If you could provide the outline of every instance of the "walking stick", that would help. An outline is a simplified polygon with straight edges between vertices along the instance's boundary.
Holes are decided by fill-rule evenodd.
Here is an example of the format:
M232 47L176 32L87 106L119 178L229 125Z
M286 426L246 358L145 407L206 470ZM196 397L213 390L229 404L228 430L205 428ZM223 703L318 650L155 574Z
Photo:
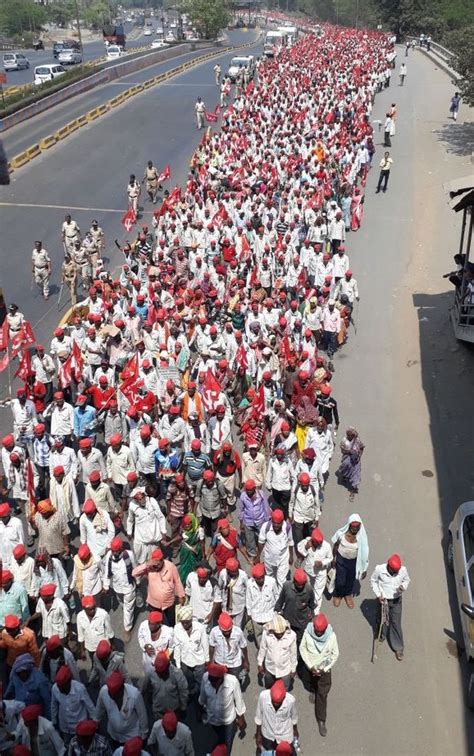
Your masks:
M388 618L388 614L386 600L381 604L381 613L379 627L378 632L374 634L372 652L371 663L375 663L377 659L377 650L381 643L383 625L387 624Z
M64 282L62 282L60 287L60 291L59 293L57 305L57 306L59 310L61 298L63 290L64 284Z

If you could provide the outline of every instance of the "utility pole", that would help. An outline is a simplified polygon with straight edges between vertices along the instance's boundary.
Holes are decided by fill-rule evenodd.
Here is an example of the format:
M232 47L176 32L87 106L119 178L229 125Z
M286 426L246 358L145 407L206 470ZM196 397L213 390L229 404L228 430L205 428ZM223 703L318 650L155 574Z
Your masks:
M82 38L80 22L79 8L78 4L78 0L75 0L75 7L76 21L78 34L78 38L80 47L81 55L83 58L83 49Z

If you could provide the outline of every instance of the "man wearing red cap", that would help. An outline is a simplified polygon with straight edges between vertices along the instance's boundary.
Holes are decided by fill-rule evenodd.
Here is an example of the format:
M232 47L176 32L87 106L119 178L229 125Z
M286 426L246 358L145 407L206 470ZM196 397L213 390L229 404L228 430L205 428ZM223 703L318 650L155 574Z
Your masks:
M227 753L231 754L233 741L238 727L240 732L244 731L246 727L245 715L246 707L242 695L239 683L235 676L227 674L226 666L214 663L210 663L206 672L203 676L199 698L199 704L204 723L212 726L216 734L219 743L227 745Z
M129 683L133 682L127 670L124 659L124 654L113 649L110 641L103 639L98 644L92 659L92 667L88 681L88 685L96 688L102 687L113 672L118 671L123 675L125 682Z
M47 639L54 635L58 635L64 641L70 634L70 615L69 610L65 602L60 598L56 596L56 585L53 583L45 583L39 589L39 598L36 607L36 613L31 617L31 621L41 617L42 623L42 628L41 632L44 639Z
M279 594L279 590L275 578L266 574L264 563L258 563L253 566L250 579L248 579L246 591L246 609L248 618L252 621L253 635L257 648L259 648L264 625L272 619L274 611L274 607Z
M213 460L216 472L217 479L221 481L226 491L227 499L227 506L233 506L235 503L235 487L242 488L242 473L240 456L232 447L231 442L224 442L221 448L214 453Z
M218 574L223 570L228 560L236 558L239 551L248 562L250 560L246 549L242 547L242 543L237 530L230 525L229 520L225 518L220 518L217 523L217 527L211 541L211 547L208 556L209 561L213 555L215 561Z
M401 622L402 616L402 596L410 582L410 577L398 554L393 554L388 558L387 563L376 565L371 577L371 587L379 603L377 638L378 636L382 642L387 636L389 645L395 653L397 660L402 661L404 653L404 642Z
M293 562L293 549L294 545L291 524L285 520L284 512L280 509L274 509L271 516L271 522L265 524L261 527L258 539L258 550L257 559L263 561L267 574L275 577L278 587L281 588L286 580L290 566Z
M217 528L218 521L221 516L226 513L226 492L220 480L216 480L215 473L209 469L205 469L202 475L202 479L197 483L196 490L195 499L201 510L201 523L207 537L212 537Z
M218 577L218 589L219 593L216 592L216 601L220 606L221 611L226 612L232 616L234 622L238 627L242 627L245 611L248 576L240 567L239 561L235 558L230 557L226 562L225 567L220 573Z
M308 670L311 683L315 693L315 713L321 737L325 737L327 733L326 723L327 713L327 699L332 682L331 671L339 656L339 650L336 635L324 614L318 614L308 624L304 632L299 648L301 657Z
M282 510L287 516L289 503L291 496L291 492L295 482L295 478L294 465L287 456L285 451L282 447L278 447L275 451L274 456L271 456L268 463L265 485L267 489L271 492L273 507L277 507Z
M255 739L258 749L266 751L274 751L278 743L282 741L292 742L299 737L297 724L298 720L295 697L287 692L283 680L277 680L269 690L262 691L258 698L255 717L256 729Z
M71 671L73 679L79 681L80 677L75 658L71 651L67 647L63 646L59 635L52 635L45 643L41 657L40 669L51 684L55 682L56 675L60 668L67 665Z
M34 426L37 421L36 409L33 401L27 398L27 391L23 388L17 389L17 396L11 401L11 408L13 416L13 429L16 439L20 445L28 447L29 456L33 457Z
M53 396L53 401L46 409L43 414L44 419L51 417L51 436L62 436L69 447L71 439L74 429L74 411L72 405L66 402L62 391L56 391Z
M98 472L102 480L107 479L107 474L104 456L100 450L94 447L93 438L81 438L78 444L79 448L77 456L78 464L78 479L86 486L92 472Z
M281 590L280 595L275 605L275 611L282 614L296 634L298 643L299 644L307 624L311 619L313 615L315 606L314 599L314 594L306 574L303 569L297 568L294 572L292 579L285 582Z
M220 599L220 593L215 579L211 574L211 567L203 561L196 569L187 576L185 588L185 592L193 612L193 618L207 626L211 624L214 613L214 605L216 601L216 594Z
M142 695L136 687L131 684L125 682L123 675L119 672L113 672L102 687L99 693L96 706L96 717L97 721L107 720L107 733L112 742L118 746L133 737L138 737L146 738L148 731L148 723L146 710Z
M3 568L10 568L14 561L13 552L17 545L24 545L25 541L25 537L23 527L21 520L17 517L12 516L11 506L6 502L0 503L0 556Z
M330 543L324 540L323 534L319 528L314 528L310 536L300 541L297 547L298 552L301 556L303 561L301 565L308 576L313 587L315 604L315 612L318 613L321 609L323 594L326 587L328 570L331 566L333 559L333 551Z
M136 469L142 478L156 485L156 467L155 456L158 449L158 439L152 435L152 428L147 424L141 426L139 432L134 438L133 451Z
M161 549L156 549L152 553L149 561L136 567L132 574L134 578L146 577L148 585L147 601L150 606L163 612L166 623L170 626L175 626L175 606L177 602L184 605L185 599L185 593L176 566L170 561L165 558Z
M26 547L22 544L18 544L13 550L12 554L13 558L11 562L10 569L13 574L15 581L20 584L26 589L29 599L29 600L33 601L33 585L34 565L35 565L33 557L27 555Z
M80 658L85 659L87 650L91 661L98 645L103 640L107 640L112 641L114 637L109 614L104 609L97 607L95 598L92 596L83 596L81 600L82 610L77 613L77 636L81 651Z
M148 496L144 487L136 487L131 493L126 527L127 536L133 540L133 550L137 564L145 563L150 557L153 550L160 546L162 540L166 535L166 520L157 501L154 497Z
M107 479L113 483L115 496L118 500L122 493L123 489L127 484L127 473L136 470L135 460L131 450L123 441L122 434L116 433L111 436L109 441L110 445L107 451L106 457Z
M52 475L50 483L50 499L55 509L59 512L63 513L68 521L71 522L79 519L81 513L74 479L71 472L67 473L63 465L59 464L52 467Z
M66 665L62 665L55 676L55 681L51 693L51 720L65 742L69 742L73 737L77 722L89 718L95 718L95 707L84 684L73 679L72 670Z
M21 618L22 622L26 622L30 615L28 603L28 596L25 588L22 584L15 581L13 574L10 570L3 569L1 572L1 583L2 589L0 593L0 627L4 625L4 617L8 614L14 614Z
M252 560L256 558L257 552L257 542L259 533L263 524L269 521L271 512L266 495L261 490L257 490L256 482L252 479L248 479L245 484L238 501L238 516L240 521L241 535L245 537L245 542L247 553Z
M209 655L210 663L225 664L229 673L235 676L242 682L248 674L249 668L249 664L247 642L241 629L233 620L230 614L223 612L219 615L218 625L213 628L209 635Z
M151 700L152 711L154 720L160 719L167 709L177 712L181 718L185 716L189 698L188 683L182 670L178 667L171 664L169 654L165 651L160 651L155 655L153 669L146 674L141 689L146 700ZM147 696L150 691L152 696Z
M321 511L318 491L311 483L310 475L306 472L301 472L298 477L296 484L292 492L289 508L289 520L293 526L293 534L296 547L303 538L308 537L312 529L318 526Z
M159 754L166 754L166 756L194 756L194 747L190 728L186 725L178 721L176 714L172 711L166 711L161 719L155 722L152 728L148 741L148 746L154 747Z
M107 553L104 560L103 587L107 594L112 587L112 598L115 597L123 606L124 641L129 642L134 621L136 597L136 581L134 575L136 563L133 553L130 549L125 549L123 541L120 537L115 537L110 544L110 549Z
M75 734L70 743L68 752L69 756L81 756L84 754L92 754L95 756L110 756L110 747L108 739L98 733L99 724L94 720L82 720L76 724L75 730Z
M119 516L119 507L113 495L109 484L102 479L101 472L97 469L93 469L89 475L86 483L84 495L86 500L91 499L95 504L97 509L101 512L105 511L113 518Z
M6 614L2 620L3 628L0 635L0 648L4 654L6 652L5 662L8 672L18 657L24 654L32 655L35 665L39 665L40 658L40 654L35 633L29 628L22 626L19 615L11 614Z
M38 704L29 704L23 709L20 722L16 732L19 744L23 745L29 749L31 754L41 754L41 756L63 756L65 751L64 743L54 726L46 716L46 712L43 712L42 706Z

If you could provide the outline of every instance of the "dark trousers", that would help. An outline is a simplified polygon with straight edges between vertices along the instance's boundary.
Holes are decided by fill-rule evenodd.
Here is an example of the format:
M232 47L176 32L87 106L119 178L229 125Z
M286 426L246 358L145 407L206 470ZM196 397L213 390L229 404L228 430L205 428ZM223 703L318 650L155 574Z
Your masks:
M312 531L312 522L300 523L296 523L294 522L292 526L293 534L294 541L296 546L302 539L309 537Z
M230 756L232 749L233 742L236 732L236 725L234 721L233 723L225 725L213 725L213 728L216 734L218 739L216 744L225 744L227 747L227 752L228 756Z
M403 651L404 647L403 633L401 624L402 614L402 598L400 597L391 600L387 600L388 614L388 625L384 623L382 629L381 638L384 639L387 637L389 643L394 652ZM382 607L379 603L379 623L381 620L381 611Z
M338 345L337 344L337 336L336 332L324 331L323 342L323 348L327 353L330 358L337 350Z
M49 495L50 476L49 467L44 467L37 465L36 467L38 475L38 484L36 488L36 494L39 499L46 499Z
M272 509L281 509L284 513L286 518L288 516L288 509L291 496L291 491L283 491L277 490L272 488Z
M381 189L385 192L387 188L389 177L390 171L388 170L381 170L380 173L378 182L377 187L377 191L378 193Z
M384 146L387 147L391 147L391 141L390 132L388 131L384 131Z
M320 676L312 675L312 685L315 695L315 714L317 721L324 722L326 721L327 711L327 698L332 684L331 671L327 671L322 673Z
M185 676L188 683L189 695L191 697L199 694L202 678L206 670L204 665L197 665L194 667L190 667L181 662L181 667L182 671Z

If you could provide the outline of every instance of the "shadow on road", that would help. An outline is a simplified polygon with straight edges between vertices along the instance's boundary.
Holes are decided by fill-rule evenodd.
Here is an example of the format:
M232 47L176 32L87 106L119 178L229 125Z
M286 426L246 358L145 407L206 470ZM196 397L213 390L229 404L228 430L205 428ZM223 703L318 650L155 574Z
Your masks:
M464 654L457 653L457 641L462 647L462 636L459 611L453 577L444 558L446 550L448 526L457 507L463 502L473 498L474 488L473 444L474 414L473 394L474 350L471 345L459 342L455 339L448 311L453 301L453 289L440 294L415 293L412 300L418 313L422 378L422 383L430 418L430 429L438 488L439 504L444 534L439 545L443 552L446 575L446 586L448 591L453 627L443 629L447 638L446 645L450 654L459 658L463 682L463 690L467 690L469 671ZM466 737L472 754L474 746L474 716L466 706L465 711Z
M474 150L474 122L464 122L464 123L449 121L440 129L434 131L439 141L445 145L448 153L450 153L461 156L469 156Z

